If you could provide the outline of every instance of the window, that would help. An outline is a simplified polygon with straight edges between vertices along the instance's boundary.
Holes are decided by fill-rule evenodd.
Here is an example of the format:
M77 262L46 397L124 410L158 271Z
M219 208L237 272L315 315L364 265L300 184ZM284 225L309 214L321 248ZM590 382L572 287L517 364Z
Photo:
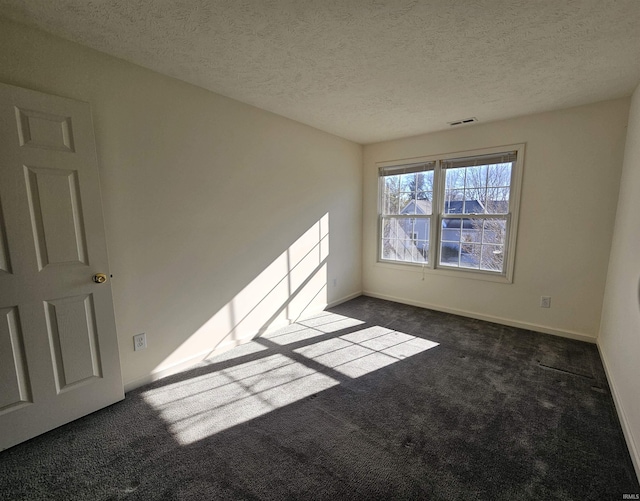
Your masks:
M382 205L382 240L381 245L382 259L395 261L415 263L424 263L428 262L431 226L434 172L435 162L422 164L394 167L381 171L383 196Z
M425 268L469 271L505 277L510 281L512 274L522 157L525 145L471 152L463 156L443 155L438 158L427 158L409 163L393 162L379 164L380 220L379 261L419 265Z

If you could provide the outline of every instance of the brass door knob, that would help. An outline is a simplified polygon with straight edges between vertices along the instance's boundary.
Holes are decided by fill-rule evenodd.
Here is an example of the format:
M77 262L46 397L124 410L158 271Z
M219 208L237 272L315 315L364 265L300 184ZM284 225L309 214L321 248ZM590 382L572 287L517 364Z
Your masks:
M102 273L98 273L93 276L93 281L97 283L105 283L107 280L107 275Z

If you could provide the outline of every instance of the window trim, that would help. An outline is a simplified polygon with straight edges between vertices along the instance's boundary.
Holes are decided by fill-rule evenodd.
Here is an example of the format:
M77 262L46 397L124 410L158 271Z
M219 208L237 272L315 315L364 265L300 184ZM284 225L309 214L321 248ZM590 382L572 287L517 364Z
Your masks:
M407 271L418 269L425 273L462 278L470 278L512 284L515 267L515 259L525 151L525 142L507 145L388 161L376 162L377 188L377 221L376 265ZM501 273L485 270L439 265L439 257L442 220L455 215L444 215L444 206L445 180L443 162L449 160L476 156L495 155L512 151L517 154L511 170L511 182L509 196L509 211L505 216L508 221L504 247L504 267ZM392 168L413 167L417 165L427 165L434 162L432 214L426 217L430 222L430 233L428 263L414 263L383 259L382 254L382 232L384 197L383 183L384 177L381 173ZM456 218L472 216L472 215L455 214Z

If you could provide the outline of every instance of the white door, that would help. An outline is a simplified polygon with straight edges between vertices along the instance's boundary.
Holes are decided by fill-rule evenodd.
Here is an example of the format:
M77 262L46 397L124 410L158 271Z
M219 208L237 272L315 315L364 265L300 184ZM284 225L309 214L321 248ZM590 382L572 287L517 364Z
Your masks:
M100 272L109 275L94 136L89 104L0 84L0 451L120 400L124 397L118 350L110 282L96 283L92 277Z

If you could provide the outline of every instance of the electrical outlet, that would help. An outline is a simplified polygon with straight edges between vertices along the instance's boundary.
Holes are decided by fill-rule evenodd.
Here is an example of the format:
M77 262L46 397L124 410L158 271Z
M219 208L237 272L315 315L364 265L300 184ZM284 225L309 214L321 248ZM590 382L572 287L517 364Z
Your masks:
M541 296L540 301L540 307L543 308L550 308L551 306L551 297L549 296Z
M134 344L134 351L138 351L141 350L146 349L147 345L146 338L146 333L143 333L133 336Z
M333 278L333 287L336 287L337 285L337 278Z

